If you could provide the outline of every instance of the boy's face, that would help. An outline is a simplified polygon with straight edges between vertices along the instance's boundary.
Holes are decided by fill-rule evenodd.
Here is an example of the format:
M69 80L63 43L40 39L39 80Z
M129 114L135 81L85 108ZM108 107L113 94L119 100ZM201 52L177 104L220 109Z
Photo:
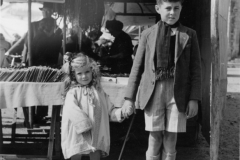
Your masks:
M158 14L160 14L161 18L162 21L170 25L172 25L176 23L179 19L182 8L181 2L164 2L163 0L162 4L159 4L155 5L155 8Z
M93 75L92 70L88 65L81 67L77 69L75 69L75 74L77 82L81 84L82 85L87 85L91 82L93 77L91 76Z

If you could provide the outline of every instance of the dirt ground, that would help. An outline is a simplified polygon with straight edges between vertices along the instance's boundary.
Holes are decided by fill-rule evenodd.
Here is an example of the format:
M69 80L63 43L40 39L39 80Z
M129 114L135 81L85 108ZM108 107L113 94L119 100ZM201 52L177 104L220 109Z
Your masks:
M240 77L228 77L228 91L226 97L226 106L223 112L224 114L222 122L220 139L220 143L219 160L239 160L239 123L240 115L239 117L240 109ZM133 129L131 130L130 137L126 144L125 148L123 152L121 160L145 160L145 154L147 146L148 133L144 131L144 126L140 124L143 118L143 114L139 112L138 116L135 120ZM209 145L204 138L200 132L198 136L198 140L193 144L185 143L185 146L181 141L181 144L178 143L177 150L177 160L206 160L210 159ZM109 160L117 160L121 151L122 146L124 137L127 131L127 127L122 127L124 124L120 127L116 124L111 124L112 129L111 130L111 147L110 156L102 159ZM3 124L3 129L4 137L9 137L11 130L11 124L14 111L9 109L7 110L2 110ZM17 133L27 133L27 129L23 127L23 117L22 113L18 110L17 129ZM46 145L38 143L36 149L38 154L46 154ZM14 144L15 148L3 148L4 153L17 153L17 149L18 144ZM4 147L11 142L4 142ZM33 147L29 151L33 154ZM124 123L129 124L130 119ZM84 157L85 160L89 159L88 157ZM19 154L23 152L18 153Z

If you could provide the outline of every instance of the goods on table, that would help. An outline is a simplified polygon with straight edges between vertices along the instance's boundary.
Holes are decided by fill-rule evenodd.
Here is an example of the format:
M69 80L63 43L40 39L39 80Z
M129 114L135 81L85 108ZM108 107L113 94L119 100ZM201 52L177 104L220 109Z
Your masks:
M121 74L123 73L117 74L103 73L102 72L102 77L115 77L113 78L120 77L129 77L129 74L125 73Z
M0 68L0 81L15 82L60 82L64 80L66 76L62 71L58 69L54 69L49 67L43 66L32 66L34 67L22 68Z

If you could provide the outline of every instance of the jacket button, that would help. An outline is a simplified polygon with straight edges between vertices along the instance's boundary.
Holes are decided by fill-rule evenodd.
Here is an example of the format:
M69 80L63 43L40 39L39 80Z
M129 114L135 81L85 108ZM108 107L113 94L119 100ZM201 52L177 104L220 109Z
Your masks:
M154 85L154 83L156 82L152 81L152 85Z

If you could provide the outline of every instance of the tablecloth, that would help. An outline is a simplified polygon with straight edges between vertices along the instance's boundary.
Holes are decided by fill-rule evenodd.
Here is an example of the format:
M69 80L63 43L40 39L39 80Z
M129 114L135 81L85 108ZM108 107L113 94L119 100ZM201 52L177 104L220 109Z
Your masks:
M0 82L0 109L9 108L15 108L28 106L47 105L45 106L52 105L62 105L64 102L62 95L64 92L64 82L48 83L24 82Z
M15 108L28 106L47 105L45 106L54 105L63 105L64 101L62 97L62 95L64 92L64 83L60 82L52 83L47 83L25 82L0 82L0 109L9 108ZM115 106L120 107L121 107L124 100L124 96L126 87L126 85L119 84L108 82L101 82L103 89L109 96L111 101Z
M105 82L101 82L101 86L102 85L104 91L108 94L111 101L116 107L121 107L124 101L124 97L126 88L128 86L121 84L113 83Z

